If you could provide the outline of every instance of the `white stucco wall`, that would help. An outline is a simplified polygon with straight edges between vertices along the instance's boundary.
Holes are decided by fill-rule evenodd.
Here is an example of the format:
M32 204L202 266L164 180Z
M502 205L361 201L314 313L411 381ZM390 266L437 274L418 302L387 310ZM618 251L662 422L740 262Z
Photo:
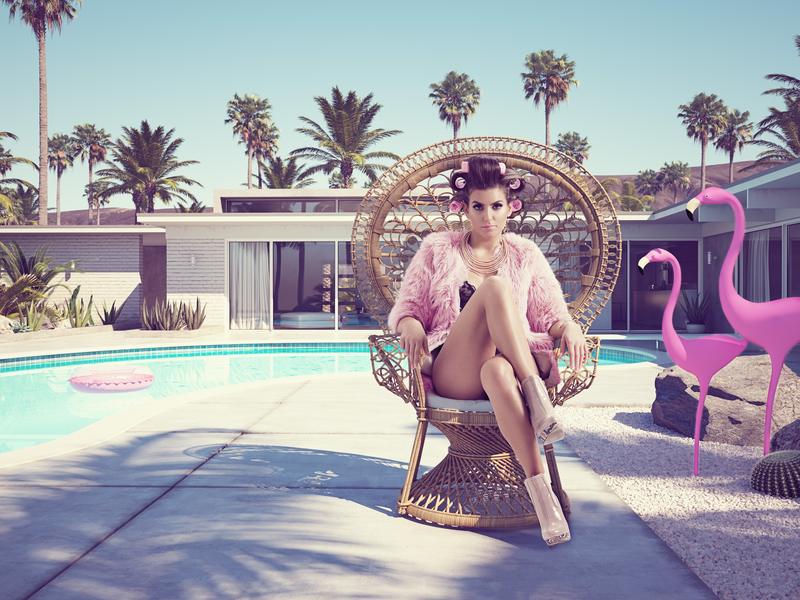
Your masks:
M67 263L74 260L76 264L76 271L57 277L53 283L65 283L69 289L57 288L51 297L54 302L63 302L77 285L81 286L79 297L87 300L92 294L94 306L101 310L104 302L109 308L115 300L117 307L126 302L117 324L125 326L138 326L140 319L140 255L141 233L87 233L81 232L47 233L19 232L17 227L13 230L0 228L0 241L7 244L13 240L19 244L26 257L32 256L38 247L47 246L53 264ZM102 324L97 314L93 311L95 323Z

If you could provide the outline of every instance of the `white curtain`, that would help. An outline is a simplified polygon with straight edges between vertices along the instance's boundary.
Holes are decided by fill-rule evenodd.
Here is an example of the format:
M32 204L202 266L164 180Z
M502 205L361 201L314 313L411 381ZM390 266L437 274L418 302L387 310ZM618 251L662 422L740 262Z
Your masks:
M748 234L749 242L747 246L747 260L748 270L745 274L747 289L744 297L754 302L770 301L770 275L769 250L770 230L765 229Z
M230 325L231 329L269 329L269 267L268 242L231 242L229 248L229 285Z

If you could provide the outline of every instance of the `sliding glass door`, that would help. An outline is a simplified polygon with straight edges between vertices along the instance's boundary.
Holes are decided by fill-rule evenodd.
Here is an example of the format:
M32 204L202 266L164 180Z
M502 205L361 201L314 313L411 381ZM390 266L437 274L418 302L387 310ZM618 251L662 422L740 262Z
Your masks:
M269 303L270 299L269 286L269 242L229 242L229 295L230 329L269 329Z

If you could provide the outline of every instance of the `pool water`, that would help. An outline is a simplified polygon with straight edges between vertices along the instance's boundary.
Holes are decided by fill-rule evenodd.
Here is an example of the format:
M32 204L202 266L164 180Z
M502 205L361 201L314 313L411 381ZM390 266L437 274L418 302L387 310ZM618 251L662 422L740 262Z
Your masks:
M217 346L127 350L50 356L33 359L0 361L0 453L40 444L67 435L103 418L147 400L156 400L190 392L220 388L231 385L295 376L372 371L368 344L261 345ZM84 365L110 362L128 366L146 366L154 375L154 383L144 390L110 393L76 391L68 381ZM601 349L600 365L639 362L652 359L652 355L609 347Z

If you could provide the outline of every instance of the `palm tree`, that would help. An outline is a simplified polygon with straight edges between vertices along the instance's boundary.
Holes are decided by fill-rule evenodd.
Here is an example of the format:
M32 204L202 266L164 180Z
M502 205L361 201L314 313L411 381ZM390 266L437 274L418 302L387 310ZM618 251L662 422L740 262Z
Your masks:
M112 145L111 137L103 128L98 129L94 124L86 124L74 126L72 137L76 152L82 162L88 162L89 174L89 187L90 195L88 199L88 224L92 223L92 213L95 203L91 194L94 189L93 185L93 169L97 163L105 161L108 151ZM99 213L96 221L99 223Z
M100 226L100 207L109 204L110 200L110 195L108 192L112 184L107 180L99 179L94 181L90 184L86 184L84 187L83 197L87 199L87 203L95 207L95 224Z
M636 191L640 194L645 195L649 195L655 198L656 194L664 188L664 172L657 172L651 169L650 169L640 171L637 175L634 183Z
M25 225L37 223L39 208L39 197L36 187L16 184L16 188L10 191L9 195L13 200L14 204L13 213L14 217L13 220L15 223Z
M196 181L175 173L179 169L189 165L198 164L196 160L178 161L176 157L176 151L183 142L182 138L173 138L174 128L166 132L161 125L152 130L147 120L143 120L139 129L123 127L123 136L113 144L111 166L98 172L102 179L110 184L103 194L108 197L119 194L130 194L137 211L154 212L154 200L157 196L164 204L181 199L196 200L195 196L181 186L201 185Z
M19 13L21 20L32 29L37 39L38 47L39 87L39 191L40 195L39 216L39 224L45 227L48 223L47 205L48 191L47 185L48 167L48 132L46 58L46 31L56 29L60 32L63 21L73 19L78 6L83 0L2 0L9 8L11 20Z
M673 192L673 202L677 202L677 197L679 193L688 191L691 186L691 181L689 165L685 162L675 161L669 163L665 163L658 173L661 177L663 183L663 187L671 188Z
M718 137L724 128L727 113L727 109L723 101L713 94L698 93L689 104L680 104L678 116L686 127L688 137L700 142L701 146L701 178L700 187L701 191L705 189L706 172L705 163L705 155L708 142Z
M318 147L304 147L293 150L289 156L318 161L320 163L307 169L306 176L321 172L330 175L336 168L340 171L343 187L349 187L352 176L356 169L364 173L370 182L374 182L378 172L385 170L386 166L368 161L375 159L390 159L396 161L401 158L394 153L383 151L366 152L367 148L379 141L402 132L398 130L370 129L371 123L382 105L372 103L372 93L360 100L353 90L344 99L337 86L332 91L332 102L318 95L315 100L321 111L327 127L327 132L321 125L303 115L299 118L310 126L295 130L311 137Z
M16 164L26 164L36 169L39 167L32 161L22 157L15 156L0 144L0 186L4 185L21 185L32 189L36 189L34 185L28 181L17 178L7 178L6 176ZM6 215L14 214L15 204L13 197L8 188L0 188L0 205ZM0 139L5 138L17 140L17 136L10 132L0 131ZM6 216L3 218L7 220L11 217Z
M567 99L570 86L580 84L574 77L575 62L569 61L566 53L560 57L555 56L554 49L527 54L525 61L526 72L521 73L525 95L525 99L533 98L536 107L544 100L545 116L545 145L550 146L550 115L552 111L558 104Z
M726 115L724 127L714 142L715 148L729 153L729 183L733 183L733 163L735 152L742 149L752 138L752 131L753 125L749 120L749 111L740 112L738 109L728 110Z
M587 137L581 137L576 131L560 134L554 148L565 154L580 164L581 164L588 158L590 147Z
M256 162L257 169L258 185L259 189L263 189L263 170L264 162L273 156L277 152L279 133L278 128L272 124L269 123L265 125L259 125L254 132L253 145L253 156Z
M274 189L303 188L308 187L314 184L314 180L308 177L309 174L304 165L296 166L297 157L289 158L285 165L280 157L269 157L268 163L262 163L260 170L263 171L267 188Z
M268 100L251 94L246 94L241 98L237 92L227 105L227 117L224 123L233 125L233 134L239 136L240 142L245 144L247 155L247 185L248 189L252 188L251 179L253 158L256 146L260 143L267 143L266 141L272 134L277 141L277 131L273 124L269 113L271 106Z
M195 199L190 205L186 205L180 200L177 201L178 206L175 209L176 212L183 213L201 213L205 211L205 207L202 203Z
M787 87L770 89L762 93L766 95L778 95L793 103L800 101L800 78L795 77L783 74L768 74L765 78L782 83ZM794 43L799 55L800 53L800 34L794 37Z
M785 101L786 110L782 111L774 107L769 107L770 115L758 123L759 127L751 144L767 148L758 155L756 162L741 170L749 170L764 165L778 164L800 158L800 102ZM762 139L767 134L772 135L777 141Z
M60 184L62 175L66 169L73 166L77 151L73 140L69 135L61 134L55 134L49 141L48 147L49 157L49 167L56 172L57 178L56 205L56 225L61 225L61 211L60 206L61 186Z
M453 140L458 137L462 119L465 125L469 117L475 113L480 101L480 91L475 81L466 74L450 71L440 83L429 84L432 91L428 96L433 99L433 104L439 107L439 119L453 127Z

